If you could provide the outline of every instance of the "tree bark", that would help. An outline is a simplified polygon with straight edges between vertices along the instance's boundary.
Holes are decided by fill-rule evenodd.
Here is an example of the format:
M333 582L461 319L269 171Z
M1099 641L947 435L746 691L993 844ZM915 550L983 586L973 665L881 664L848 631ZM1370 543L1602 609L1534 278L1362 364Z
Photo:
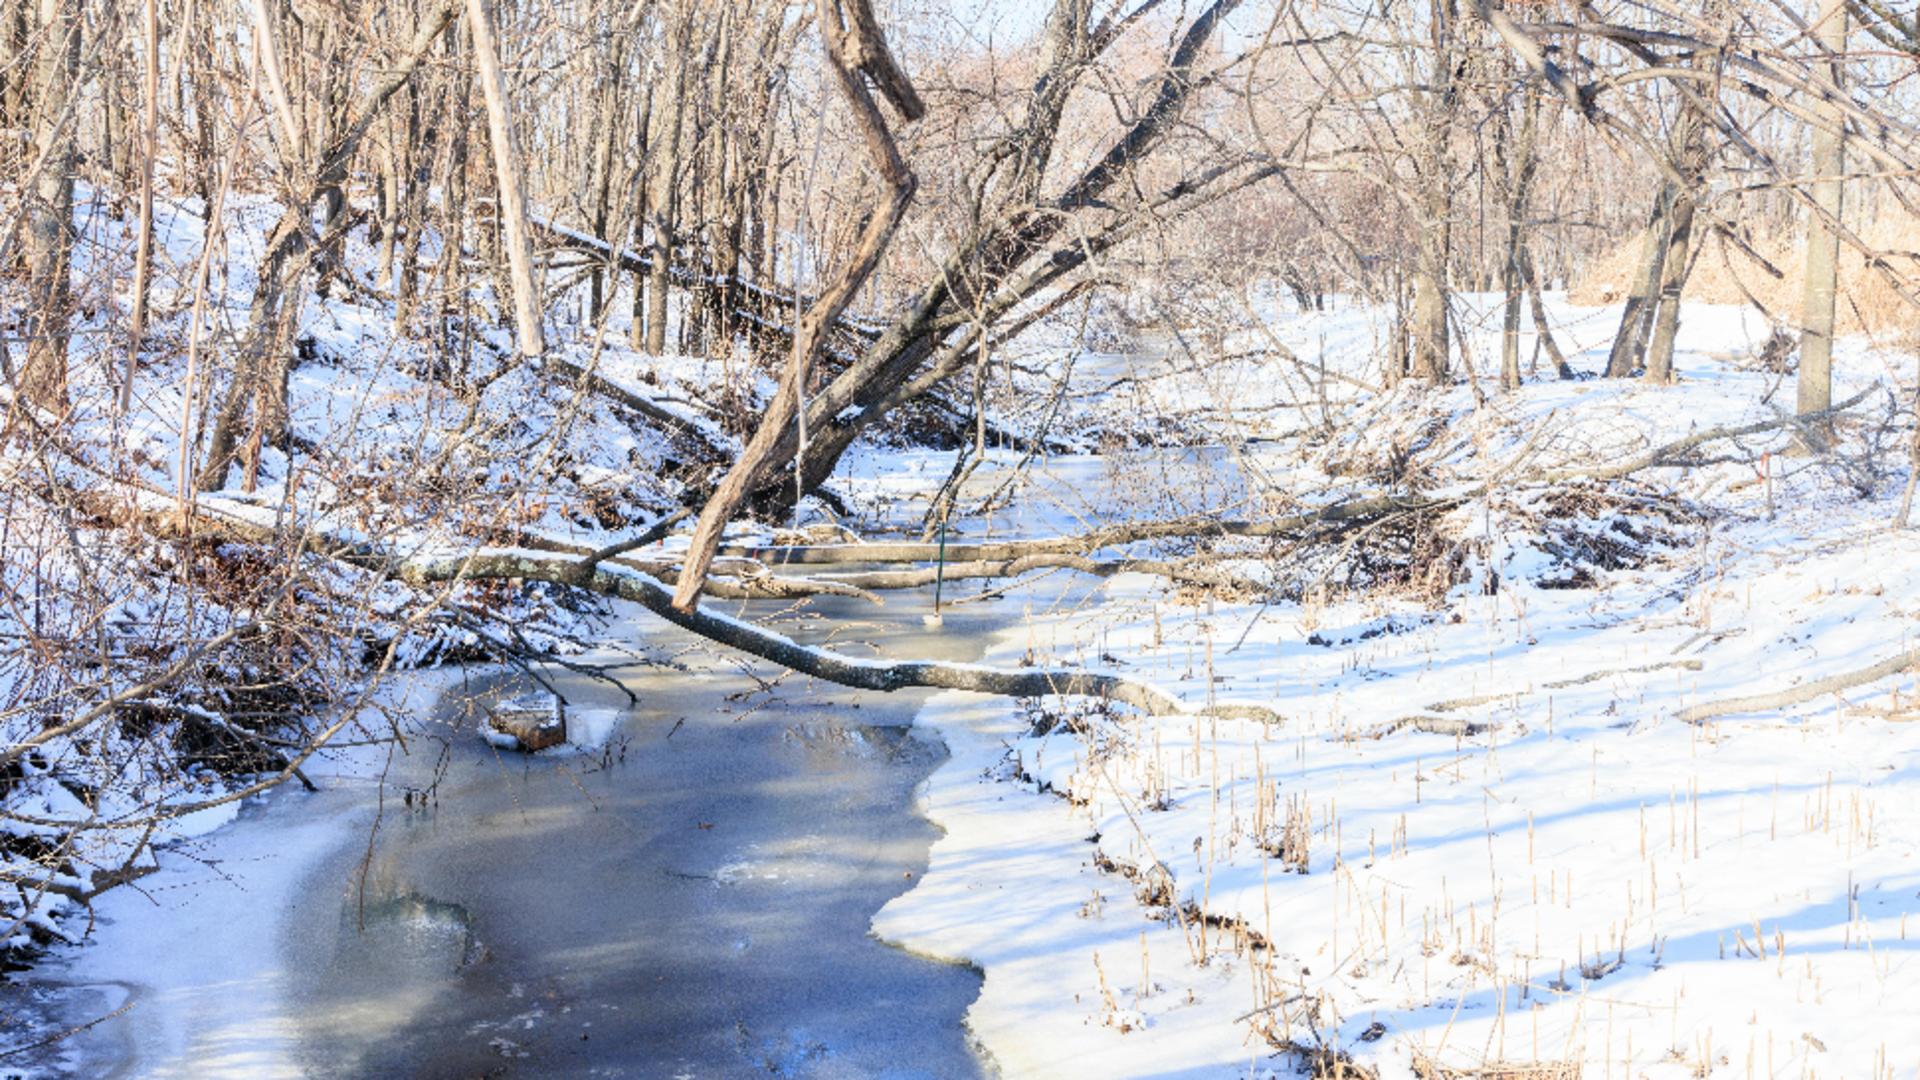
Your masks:
M519 349L524 356L535 357L545 352L539 294L535 286L532 254L505 80L497 44L485 0L466 0L466 8L485 101L499 194L499 211L506 244Z
M1653 335L1647 349L1645 379L1656 384L1671 384L1674 380L1673 352L1680 320L1680 304L1684 287L1693 266L1693 226L1708 159L1706 137L1713 120L1706 111L1711 106L1696 96L1682 98L1671 139L1670 161L1677 178L1672 187L1668 235L1660 279L1659 310L1654 319ZM1691 67L1707 70L1715 60L1705 52L1694 55Z
M1454 67L1458 11L1454 0L1431 0L1428 25L1432 54L1422 126L1418 180L1419 236L1413 277L1412 374L1438 384L1449 379L1450 303L1448 277L1452 248L1452 192L1459 179L1453 174L1451 141L1457 90Z
M692 5L677 3L665 59L668 69L667 102L657 113L658 132L652 143L653 190L649 202L652 213L647 250L652 261L645 292L645 351L657 357L666 351L670 276L676 237L677 195L680 148L687 93L686 54L691 45Z
M1802 415L1823 410L1831 404L1831 367L1840 238L1835 227L1842 212L1845 162L1844 128L1847 118L1836 101L1823 101L1819 109L1830 125L1815 126L1812 132L1813 212L1809 214L1800 355L1797 377L1797 409ZM1840 59L1847 47L1848 13L1845 0L1822 0L1815 39L1831 59L1824 73L1838 91L1842 84L1844 66ZM1807 432L1809 448L1818 448L1828 442L1824 429Z
M143 0L142 51L144 65L141 178L136 239L135 272L127 365L120 391L119 407L124 414L131 406L132 387L145 336L154 234L153 208L155 164L158 153L159 40L158 32L157 0Z
M646 244L646 232L651 210L649 172L652 154L651 131L653 123L654 80L648 80L634 125L638 171L634 178L634 210L630 227L631 245L634 250L643 250ZM637 261L632 265L632 293L630 306L629 345L636 350L644 349L645 342L647 301L651 271L650 265ZM610 238L616 251L620 248L620 238Z
M1575 373L1552 334L1537 274L1528 245L1523 240L1518 254L1520 268L1528 295L1537 339L1549 355L1555 365L1557 376L1562 379L1575 378Z
M1501 175L1505 187L1507 224L1502 279L1505 296L1503 322L1501 381L1503 389L1516 390L1521 384L1519 336L1526 281L1523 264L1523 239L1533 180L1537 167L1535 140L1538 107L1536 98L1527 92L1520 106L1522 114L1519 130L1514 132L1509 110L1503 110L1496 132L1496 156L1501 159Z
M1725 715L1775 711L1840 693L1845 690L1905 673L1920 665L1920 648L1903 652L1860 669L1803 683L1789 689L1699 704L1681 710L1676 716L1679 721L1696 724Z
M1670 211L1676 196L1675 185L1663 182L1643 235L1640 256L1628 285L1628 292L1619 327L1611 348L1605 374L1608 378L1624 378L1641 366L1659 300L1661 274L1669 244L1670 230Z
M83 16L78 0L39 0L37 19L41 39L35 63L32 128L35 157L41 164L31 186L24 251L28 278L27 349L18 389L24 399L52 412L64 411L67 401L67 359L73 303L70 282L75 154L69 104L78 72Z
M617 239L609 235L613 188L614 148L619 129L617 88L622 66L622 54L618 44L611 44L602 68L602 83L595 96L589 172L588 224L595 236L611 245ZM612 266L604 262L592 268L590 279L589 318L596 327L601 324L606 301L606 288Z
M1672 209L1672 228L1662 272L1658 312L1654 322L1653 335L1647 350L1645 380L1659 384L1669 384L1674 381L1673 352L1680 319L1680 301L1692 264L1692 227L1697 200L1692 191L1683 189L1676 193Z

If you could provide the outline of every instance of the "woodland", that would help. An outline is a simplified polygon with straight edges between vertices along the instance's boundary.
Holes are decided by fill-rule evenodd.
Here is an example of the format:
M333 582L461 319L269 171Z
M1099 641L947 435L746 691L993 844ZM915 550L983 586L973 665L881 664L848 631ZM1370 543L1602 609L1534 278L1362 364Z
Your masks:
M885 699L921 737L941 747L876 816L928 831L846 926L980 973L961 1009L926 1022L962 1046L923 1074L1484 1078L1913 1075L1920 976L1905 933L1917 900L1920 424L1920 11L1885 0L0 0L0 1074L402 1075L439 1060L463 1076L585 1071L579 1043L452 1024L400 1057L314 1058L315 1046L373 1042L277 989L179 1004L294 947L275 903L315 861L234 870L301 801L346 792L328 850L365 849L336 879L363 930L391 833L410 820L462 820L460 792L555 780L547 799L597 802L716 723L674 703L717 693L733 725L783 716L765 755ZM691 1052L630 1032L612 1075L869 1075L908 1045L788 1021L778 1038L716 1006L681 1026L740 1032ZM472 678L571 710L566 746L524 758L448 712ZM532 946L467 913L457 985L472 987ZM170 922L192 904L267 935L249 959ZM758 792L727 760L678 768L688 785ZM194 1033L233 1009L233 1057ZM643 908L653 876L631 871L615 890ZM285 1048L263 1033L283 1014L306 1026Z

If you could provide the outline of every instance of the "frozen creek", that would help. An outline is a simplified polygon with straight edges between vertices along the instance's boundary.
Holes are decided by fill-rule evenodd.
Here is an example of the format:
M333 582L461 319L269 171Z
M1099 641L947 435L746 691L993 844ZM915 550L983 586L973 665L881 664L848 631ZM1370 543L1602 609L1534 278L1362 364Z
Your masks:
M912 955L870 936L871 915L922 875L935 829L913 809L915 790L947 755L941 743L909 727L926 695L858 693L789 676L769 695L762 686L778 672L738 662L640 615L650 659L621 673L641 703L577 674L552 676L575 707L621 709L603 753L500 754L473 733L477 704L527 684L498 677L454 683L407 754L394 756L381 808L373 779L333 784L317 795L282 789L210 839L196 872L175 870L149 889L165 913L133 894L111 898L97 942L47 966L36 981L64 984L49 1023L81 1023L131 1000L128 1011L60 1043L46 1071L125 1076L654 1076L956 1077L988 1072L961 1021L981 985L977 971ZM924 599L897 593L883 609L853 601L815 605L811 628L842 620L835 646L859 654L858 638L895 654L971 661L1019 612L1006 600L950 610L937 630L923 623ZM432 786L428 808L405 806L403 792ZM269 872L250 888L251 870L278 865L284 887Z

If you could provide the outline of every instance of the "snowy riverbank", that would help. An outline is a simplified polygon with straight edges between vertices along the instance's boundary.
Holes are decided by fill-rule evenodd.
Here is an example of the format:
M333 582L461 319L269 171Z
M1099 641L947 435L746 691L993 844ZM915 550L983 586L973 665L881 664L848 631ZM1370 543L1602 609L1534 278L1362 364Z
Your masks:
M1743 708L1690 724L1684 714L1711 703L1809 685L1915 648L1920 538L1886 529L1901 496L1900 476L1849 484L1850 442L1830 461L1784 456L1785 431L1723 445L1730 462L1641 473L1630 485L1557 496L1515 483L1431 521L1433 579L1398 590L1307 590L1261 603L1169 597L1142 578L1115 578L1100 604L1035 613L989 654L1098 660L1182 694L1200 712L1213 695L1273 703L1284 725L1068 709L1045 718L1003 703L943 695L921 716L954 750L925 792L926 813L944 828L927 879L875 920L889 941L980 964L987 980L968 1021L1009 1075L1235 1076L1290 1069L1279 1048L1334 1055L1386 1077L1528 1075L1900 1075L1920 1061L1920 1033L1896 1021L1920 995L1911 913L1920 912L1920 739L1911 674L1884 678L1783 709ZM1741 367L1742 312L1708 307L1688 314L1680 387L1544 382L1478 411L1462 386L1426 406L1449 421L1424 461L1434 491L1511 471L1602 463L1715 426L1768 419L1779 377ZM1306 462L1379 453L1424 421L1382 412L1384 423L1319 456L1290 445L1259 447L1267 477L1319 485ZM1871 414L1849 426L1851 440L1889 438ZM1872 378L1872 357L1855 351L1852 395ZM1882 390L1861 411L1885 415Z

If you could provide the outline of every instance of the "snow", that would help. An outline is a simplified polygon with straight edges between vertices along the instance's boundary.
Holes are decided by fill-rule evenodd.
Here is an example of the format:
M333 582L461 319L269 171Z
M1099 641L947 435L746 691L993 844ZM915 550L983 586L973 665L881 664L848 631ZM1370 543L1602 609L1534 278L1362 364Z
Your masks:
M1714 508L1714 524L1685 529L1648 564L1607 571L1593 588L1543 587L1559 566L1521 489L1474 501L1448 515L1470 566L1434 607L1381 595L1305 595L1256 603L1174 602L1143 578L1114 579L1100 604L1035 614L991 649L986 661L1111 656L1202 710L1212 695L1267 700L1288 716L1285 724L1117 713L1036 734L1030 715L1004 702L944 694L921 714L954 753L925 789L925 812L944 829L925 879L879 914L875 931L905 947L982 966L986 985L967 1021L1008 1076L1239 1076L1289 1068L1276 1047L1332 1048L1385 1077L1412 1076L1428 1062L1464 1071L1500 1063L1575 1063L1589 1076L1875 1075L1920 1063L1920 1030L1900 1021L1920 994L1908 916L1920 911L1920 726L1902 722L1920 689L1909 675L1782 711L1695 726L1673 719L1687 705L1791 687L1911 649L1920 613L1920 537L1886 529L1904 478L1883 475L1864 498L1818 461L1781 456L1785 434L1747 439L1747 452L1772 447L1768 478L1742 462L1652 473L1648 492ZM1465 386L1427 402L1455 443L1435 447L1436 489L1495 470L1543 423L1530 469L1604 462L1711 426L1768 418L1779 377L1740 370L1725 349L1765 337L1747 312L1690 305L1683 326L1680 386L1544 381L1477 411ZM1098 471L1058 461L1036 468L1026 490L1061 527L1103 504L1124 515L1144 492L1090 486ZM1291 446L1259 452L1264 480L1316 491L1331 478ZM945 473L912 460L859 477L873 499L908 495L914 478ZM1889 372L1883 354L1851 341L1836 399ZM1386 729L1390 720L1441 713L1486 728L1472 737ZM1120 867L1170 882L1185 914L1141 902Z
M321 791L311 794L288 784L250 800L174 820L171 840L158 849L158 869L131 886L109 891L94 902L96 924L85 947L53 953L36 968L33 978L73 991L98 990L106 1011L132 1001L125 1014L88 1037L104 1039L137 1062L142 1077L300 1077L308 1071L296 1054L296 1003L291 1000L283 954L290 923L330 909L310 893L309 873L328 855L363 839L374 823L386 747L365 745L318 755L306 769ZM367 706L369 722L389 711L423 710L461 675L453 669L410 673L384 684ZM76 1045L67 1063L81 1075L98 1047ZM75 1023L94 1020L94 1013L73 1018Z
M520 742L515 736L495 729L489 725L483 724L477 729L480 736L490 745L500 750L513 751L520 749Z
M598 708L572 710L567 717L567 747L579 753L596 754L605 749L609 740L620 728L622 712L616 709Z

